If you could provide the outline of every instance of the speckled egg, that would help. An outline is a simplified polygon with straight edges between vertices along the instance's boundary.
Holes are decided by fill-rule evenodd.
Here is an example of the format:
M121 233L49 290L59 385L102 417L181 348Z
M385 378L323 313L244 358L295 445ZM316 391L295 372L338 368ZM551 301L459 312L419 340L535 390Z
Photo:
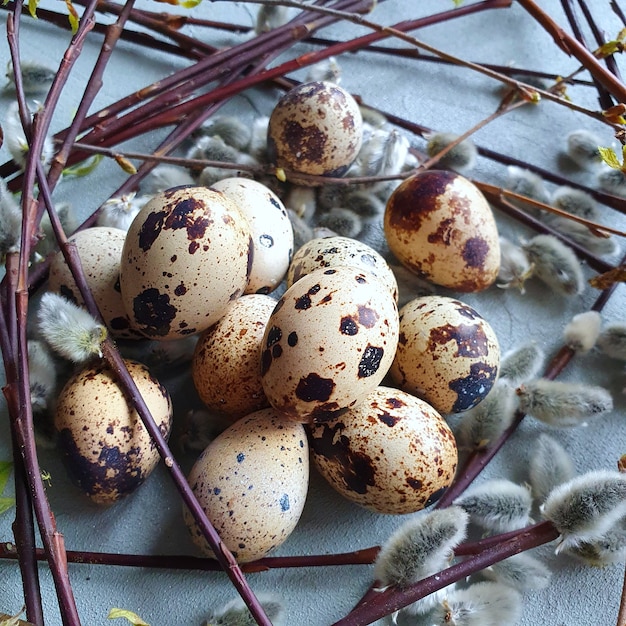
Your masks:
M272 409L263 409L243 418L226 429L205 449L192 468L188 481L197 499L223 541L240 563L251 561L262 557L285 541L294 529L302 513L308 489L309 471L308 445L303 425L295 423L287 423ZM184 507L184 518L194 541L207 555L214 556L201 534L188 509Z
M253 258L253 246L249 224L234 202L219 191L203 187L177 187L157 194L141 210L131 224L124 246L120 270L120 282L123 301L134 328L149 338L164 340L178 338L205 330L223 316L231 303L243 293L247 285Z
M492 211L484 196L474 184L459 174L447 171L429 170L410 177L399 185L388 200L384 218L384 230L390 249L402 264L422 278L442 286L461 292L477 292L485 289L494 283L500 266L500 253L498 231Z
M240 297L217 323L201 335L196 346L192 362L192 374L195 387L201 399L208 408L225 415L233 420L268 406L261 380L260 361L263 337L267 323L276 304L276 300L266 295L252 294Z
M288 180L310 186L311 181L298 177L296 173L333 177L343 176L359 153L362 141L362 119L360 109L352 96L338 85L323 81L315 81L297 86L285 94L276 105L270 117L268 129L268 153L270 160L280 168L293 172L288 174Z
M432 504L441 497L454 478L458 461L456 444L452 431L438 412L427 403L401 390L379 386L358 406L331 421L309 427L312 458L316 467L333 488L353 502L380 513L391 514L412 513Z
M276 194L263 184L251 179L235 177L221 180L212 185L213 189L220 191L235 202L250 224L254 250L252 266L248 283L244 293L250 294L257 293L266 294L275 290L284 277L292 257L294 242L293 231L289 217L283 204Z
M93 227L77 232L67 240L76 246L87 282L110 333L117 338L137 338L141 336L130 327L130 322L122 300L119 281L120 264L126 231L115 228L103 227ZM54 256L50 264L49 283L49 290L58 293L79 305L84 307L84 302L62 253L58 251Z
M159 462L159 454L140 418L118 384L112 371L101 363L86 368L74 375L66 384L59 395L54 421L58 436L58 445L71 478L95 503L110 504L129 494L143 483ZM128 369L162 434L168 438L171 426L172 407L167 390L154 378L143 364L133 361L125 361Z
M393 359L398 339L398 315L394 298L384 284L374 275L351 266L339 266L315 270L291 286L280 299L267 325L263 341L262 366L262 384L270 404L290 419L303 422L318 422L330 419L356 405L381 382Z
M341 265L350 265L371 273L380 279L387 286L397 303L398 297L398 286L393 272L383 257L371 247L352 238L339 236L311 239L296 251L289 267L286 278L288 287L315 269L334 267Z
M440 296L426 296L410 301L400 311L400 331L397 351L390 373L394 381L405 390L426 400L440 413L455 413L465 411L475 406L486 397L497 379L500 357L498 340L491 326L470 306L456 299Z

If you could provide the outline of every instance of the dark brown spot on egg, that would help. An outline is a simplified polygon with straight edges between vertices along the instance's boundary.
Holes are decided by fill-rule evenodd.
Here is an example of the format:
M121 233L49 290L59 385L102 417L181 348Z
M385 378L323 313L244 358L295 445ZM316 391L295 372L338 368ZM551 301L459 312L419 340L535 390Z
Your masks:
M488 394L496 380L497 374L497 367L493 367L485 363L480 362L471 364L469 375L449 382L449 386L457 395L457 399L452 408L452 412L456 413L468 410L479 403Z
M341 334L351 336L355 336L358 332L358 326L356 322L353 317L349 316L345 316L341 318L339 330Z
M247 282L249 280L251 275L254 257L254 246L253 242L252 237L249 237L247 251L247 259L246 278Z
M387 412L384 411L378 414L378 419L387 426L392 427L396 425L401 418L397 416L394 416Z
M329 399L335 387L335 383L332 379L320 377L317 373L309 373L306 377L302 377L298 383L295 391L296 397L305 402L327 402Z
M144 252L149 250L161 232L167 213L164 211L158 211L149 214L139 230L138 238L140 247Z
M328 136L314 124L304 125L294 120L290 120L285 123L281 138L283 144L288 147L289 153L295 157L294 162L302 160L316 163L320 163L324 157Z
M187 292L187 288L185 287L184 283L181 282L175 289L174 291L175 295L179 296L179 297L183 295Z
M145 481L146 477L140 466L141 456L141 450L136 447L131 448L125 453L121 452L119 448L114 446L103 446L98 453L97 459L91 460L82 455L69 429L63 429L59 432L58 446L61 451L63 460L71 480L78 487L96 501L105 502L112 502L129 494Z
M339 474L347 489L358 494L366 494L369 488L376 485L375 476L376 472L373 460L366 454L353 450L350 445L350 439L341 432L345 427L343 423L338 423L331 426L325 424L316 430L315 435L311 439L311 447L316 454L328 461Z
M272 355L271 350L267 349L262 352L261 359L261 376L264 376L268 371L272 363Z
M408 179L399 186L390 198L387 209L386 218L391 226L399 230L416 231L421 227L423 219L429 214L439 209L439 198L458 175L454 173L441 170L429 170L416 175Z
M381 347L376 347L368 344L358 365L358 378L365 378L374 375L379 369L384 353L384 349Z
M130 325L129 320L124 317L115 317L109 321L109 325L112 330L120 331L129 329Z
M444 494L447 490L447 487L442 487L431 494L425 503L424 507L426 508L430 506L439 500ZM456 469L456 464L455 467Z
M429 243L436 244L450 245L454 234L454 218L444 218L439 224L436 231L428 235L427 239Z
M374 309L367 307L363 305L358 305L358 320L361 325L369 329L374 327L377 322L379 318L378 314Z
M454 356L458 357L475 358L486 356L489 352L488 340L483 329L480 325L474 324L467 325L463 324L455 325L447 324L430 330L429 338L429 345L427 351L432 353L436 351L436 346L445 344L451 341L455 342L457 346L457 350Z
M297 345L298 341L298 337L297 333L294 331L289 334L287 338L287 342L290 347L294 347Z
M149 288L136 296L133 300L133 307L134 317L138 325L142 327L142 332L149 335L165 336L169 333L171 324L176 316L177 310L170 302L170 298L168 294L162 294L155 288Z
M282 331L280 327L275 326L271 326L267 332L266 343L266 347L269 348L278 342L282 339Z
M483 268L485 260L490 250L489 244L482 237L472 237L466 241L462 249L461 254L466 264L466 266L474 268Z
M409 486L416 491L421 491L423 488L423 483L421 480L411 477L407 477L406 481Z
M59 294L78 306L78 301L72 289L66 285L62 284L59 289Z

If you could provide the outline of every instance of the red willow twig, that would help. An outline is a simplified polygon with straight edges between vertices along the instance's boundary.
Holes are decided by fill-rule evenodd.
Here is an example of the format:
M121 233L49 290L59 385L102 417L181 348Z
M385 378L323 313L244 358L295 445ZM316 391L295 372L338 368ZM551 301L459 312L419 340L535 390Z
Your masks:
M532 0L516 0L550 35L557 46L570 56L574 56L609 93L620 102L626 102L626 86L615 75L605 68L591 52L565 31L538 5Z
M7 35L16 82L17 99L24 132L29 139L29 152L26 162L22 200L22 228L19 259L15 289L15 307L17 322L17 335L12 354L17 356L16 380L7 382L17 385L19 407L17 414L10 415L13 431L30 485L32 501L57 593L62 621L66 626L78 626L80 622L69 578L63 536L59 533L47 500L36 453L30 395L27 349L28 273L28 259L35 226L33 218L36 205L33 195L36 167L41 166L40 155L51 116L71 67L80 54L84 40L91 28L95 1L84 12L83 19L70 43L48 94L41 115L36 115L31 126L22 83L19 49L19 27L22 6L19 2L7 19Z
M68 562L78 564L113 565L127 567L158 568L165 569L211 571L222 571L221 565L214 559L184 555L145 555L110 553L83 551L67 551ZM319 567L354 565L369 565L374 562L380 550L380 546L373 546L363 549L342 553L315 555L303 555L267 557L239 565L243 573L259 572L282 568ZM462 543L454 549L455 556L471 556L479 554L484 550L524 534L529 529L524 528L492 536L476 541ZM0 559L17 559L17 551L13 543L0 543ZM45 551L38 548L35 552L37 560L42 561L46 558Z

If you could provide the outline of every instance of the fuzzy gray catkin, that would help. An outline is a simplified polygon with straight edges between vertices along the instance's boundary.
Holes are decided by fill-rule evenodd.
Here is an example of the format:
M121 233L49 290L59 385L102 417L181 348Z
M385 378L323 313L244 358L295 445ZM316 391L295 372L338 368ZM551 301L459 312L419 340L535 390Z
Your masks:
M567 153L571 160L583 169L592 169L596 168L602 164L602 159L598 148L603 145L602 140L592 132L582 129L571 132L567 137Z
M626 323L619 323L614 323L608 324L602 329L596 342L596 346L602 353L610 358L618 360L626 361Z
M463 589L454 589L448 593L446 599L432 614L432 626L512 626L517 623L521 616L522 608L522 599L520 594L509 586L494 582L480 582Z
M585 353L591 350L595 345L600 334L601 326L601 316L599 312L591 310L575 315L565 328L563 334L565 345L579 353Z
M586 542L599 539L626 515L626 474L607 470L598 470L581 475L555 488L550 494L541 508L543 516L553 523L562 536L557 551L566 550Z
M461 419L456 430L456 435L459 446L471 449L481 449L500 437L505 430L510 426L513 420L517 404L514 389L502 381L497 381L485 399L472 409L462 414Z
M505 532L526 526L529 522L532 503L530 492L527 488L505 479L487 481L476 487L471 488L455 500L454 504L464 509L469 515L471 520L485 528L500 532Z
M508 177L505 187L512 192L549 205L550 197L542 179L536 174L526 169L515 166L507 167ZM534 214L537 214L537 208L521 200L510 198L511 203Z
M203 626L256 626L256 621L241 598L236 598L231 601L214 614L205 622ZM274 626L281 626L284 622L284 610L282 602L278 599L267 595L259 594L257 597L261 606L269 619Z
M173 165L161 164L154 168L146 177L142 183L141 187L143 192L149 195L158 193L172 187L187 185L194 185L195 182L193 178L185 168Z
M501 260L497 278L497 283L498 287L506 289L511 288L517 288L522 294L525 293L525 282L532 274L533 267L526 253L521 247L504 237L499 237L501 256Z
M88 312L62 297L54 293L47 292L42 296L37 314L38 327L39 331L50 347L58 354L76 363L82 363L95 356L102 356L101 346L107 335L106 328L97 322Z
M482 575L490 580L509 586L521 592L543 589L550 585L551 573L548 567L535 558L525 553L521 553L508 558L493 565L482 571Z
M28 340L28 357L29 377L31 404L34 412L42 412L50 409L53 400L57 382L56 367L54 360L43 341L35 340Z
M529 466L529 479L533 494L539 501L544 501L554 488L572 479L575 475L574 464L566 450L552 437L542 432L535 442Z
M522 384L517 390L520 410L551 426L560 427L570 427L578 425L590 418L596 417L613 409L613 402L610 392L603 387L542 379L538 379Z
M374 564L374 576L384 586L393 585L404 588L446 567L453 554L453 550L465 536L468 519L467 513L457 507L450 507L420 514L399 527L382 546Z
M564 244L552 235L537 235L522 245L534 267L533 275L536 276L557 293L567 296L579 295L584 290L584 279L580 264L572 249Z
M587 541L583 541L565 550L567 554L571 555L589 565L595 567L603 567L613 564L626 562L626 518L622 517L609 529L601 536L593 540Z
M513 386L518 386L523 383L536 377L543 367L545 360L545 354L541 347L534 341L532 341L526 344L522 344L505 353L501 359L499 374L500 380L506 381Z
M466 172L472 169L475 165L477 160L478 152L472 140L466 139L454 147L442 157L438 161L439 166L459 172ZM459 137L459 134L440 132L427 135L427 153L429 157L435 156Z

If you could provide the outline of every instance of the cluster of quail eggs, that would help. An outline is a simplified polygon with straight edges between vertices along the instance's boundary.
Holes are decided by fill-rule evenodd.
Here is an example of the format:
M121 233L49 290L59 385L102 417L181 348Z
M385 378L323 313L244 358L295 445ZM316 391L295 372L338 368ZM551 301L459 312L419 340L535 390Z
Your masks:
M73 236L88 281L109 331L126 354L147 362L156 344L191 362L191 378L208 414L224 418L229 425L201 452L188 478L195 495L230 550L242 562L257 559L285 541L302 514L309 481L309 458L333 488L354 502L378 512L399 514L417 511L437 500L453 480L457 462L456 440L442 415L471 409L487 395L498 377L499 347L493 330L477 311L455 298L429 295L412 298L398 310L398 282L388 258L418 279L462 292L478 292L495 283L500 261L499 237L490 207L472 182L452 171L428 171L408 177L403 183L321 184L325 178L398 174L413 164L407 139L376 116L366 114L346 91L331 82L315 81L295 88L282 97L264 126L265 142L236 120L215 117L197 137L188 157L256 166L268 158L284 183L254 180L244 172L212 165L196 172L161 166L147 182L145 196L117 199L103 207L101 224ZM73 375L59 394L55 419L61 449L74 480L94 501L110 503L128 494L146 478L156 463L155 447L106 366L91 363ZM140 362L127 361L141 389L165 436L171 431L172 403L165 389ZM52 262L50 289L81 305L82 299L60 256ZM385 246L369 246L362 233L365 224L384 234ZM194 539L205 552L209 549L187 510L183 514Z

